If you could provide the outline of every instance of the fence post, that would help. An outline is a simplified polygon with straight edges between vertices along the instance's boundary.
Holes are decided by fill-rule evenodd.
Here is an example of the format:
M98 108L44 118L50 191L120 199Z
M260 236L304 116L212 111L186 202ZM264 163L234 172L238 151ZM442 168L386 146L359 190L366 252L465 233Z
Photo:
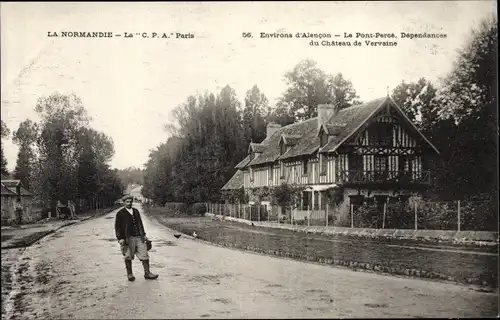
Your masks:
M326 227L328 227L328 217L329 205L327 202L326 207L325 215L326 217Z
M386 212L387 208L387 202L384 203L383 212L383 216L382 229L386 228L385 227Z
M354 228L354 224L353 211L353 205L351 202L350 206L351 216L351 228Z
M460 216L460 200L458 200L457 207L458 223L458 231L460 231L460 223L461 225Z
M415 223L415 230L418 230L418 226L417 211L418 210L417 207L417 203L415 200L414 207Z
M261 222L260 221L260 215L261 209L261 205L259 202L257 210L258 217L257 221Z
M309 206L309 210L308 214L307 225L310 226L310 219L312 214L312 210L315 209L310 207L312 206Z

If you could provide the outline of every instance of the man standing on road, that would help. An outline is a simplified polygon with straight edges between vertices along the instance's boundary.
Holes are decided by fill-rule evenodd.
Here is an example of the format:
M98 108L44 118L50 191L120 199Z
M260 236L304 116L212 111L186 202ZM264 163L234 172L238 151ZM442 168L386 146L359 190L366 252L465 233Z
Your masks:
M125 203L125 207L119 210L116 215L115 222L115 228L116 236L120 244L122 253L125 259L125 263L127 272L128 281L134 281L135 278L132 272L132 261L135 255L141 260L144 268L144 275L145 279L157 279L159 276L150 272L149 257L146 242L147 238L139 211L135 208L132 207L133 200L133 196L127 196L123 198Z

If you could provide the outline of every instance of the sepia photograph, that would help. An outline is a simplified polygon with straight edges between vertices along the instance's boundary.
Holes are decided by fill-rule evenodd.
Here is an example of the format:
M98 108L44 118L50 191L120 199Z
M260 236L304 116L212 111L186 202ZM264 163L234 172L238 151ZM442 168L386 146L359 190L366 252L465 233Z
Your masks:
M1 102L1 268L2 320L29 319L134 319L499 318L498 111L498 31L497 0L451 1L445 1L95 2L0 2Z

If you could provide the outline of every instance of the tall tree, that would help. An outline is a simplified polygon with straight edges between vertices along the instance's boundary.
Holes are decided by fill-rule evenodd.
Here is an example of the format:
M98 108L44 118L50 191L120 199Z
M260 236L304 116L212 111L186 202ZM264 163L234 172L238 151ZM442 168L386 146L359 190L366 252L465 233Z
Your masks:
M167 143L152 151L145 169L143 194L158 203L166 201L194 202L215 201L220 199L220 189L234 173L234 167L246 154L245 134L243 124L244 112L234 90L227 85L217 95L209 93L202 95L188 97L186 102L176 108L173 113L176 123L174 127L169 127L171 134L175 134ZM266 99L256 88L247 95L246 112L257 108L259 115L266 104ZM252 118L246 117L249 122L254 123Z
M422 77L416 82L412 82L408 83L404 81L394 88L391 96L394 100L402 109L411 121L421 128L428 128L435 120L437 116L436 106L435 104L436 90L431 82Z
M246 92L245 101L243 112L244 139L246 143L251 141L259 143L266 137L266 126L265 117L269 111L269 105L268 100L265 95L261 93L257 85L254 85L251 89Z
M438 181L437 185L441 191L451 196L476 196L480 194L488 194L493 197L497 198L497 139L498 135L497 124L498 111L497 107L498 33L496 17L482 22L479 27L471 32L472 38L459 52L454 67L448 76L444 79L441 87L436 94L435 100L437 116L432 127L429 131L431 135L443 151L437 177Z
M74 199L78 192L78 138L80 129L89 124L89 119L81 101L76 95L64 95L55 93L47 97L42 97L38 99L35 109L41 118L40 130L40 134L37 145L41 162L39 179L41 186L42 199L51 203L51 207L54 207L58 200L64 203L67 200Z
M0 158L1 163L0 170L1 174L8 177L9 173L7 167L7 161L4 155L3 145L1 148L0 146L1 160ZM1 138L2 140L9 137L10 133L10 131L2 119L1 121Z
M34 181L34 175L36 159L36 154L34 149L38 136L38 125L27 118L25 121L21 122L18 129L13 132L13 142L19 146L19 150L16 165L14 172L14 177L21 180L23 182L24 186L30 189Z
M317 104L334 104L338 110L359 103L357 95L350 80L345 79L341 73L334 75L327 74L317 66L317 62L308 59L300 62L290 71L285 74L285 82L289 85L287 89L279 99L277 107L280 109L280 113L288 113L294 116L298 121L317 116ZM289 112L282 112L285 110Z

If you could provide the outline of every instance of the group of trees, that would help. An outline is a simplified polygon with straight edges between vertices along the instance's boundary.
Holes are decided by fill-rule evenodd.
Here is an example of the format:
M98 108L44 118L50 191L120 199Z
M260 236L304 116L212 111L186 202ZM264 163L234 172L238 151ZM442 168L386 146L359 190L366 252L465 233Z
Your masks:
M162 204L168 201L189 203L220 200L222 187L235 172L234 166L246 156L249 142L259 143L266 138L266 126L270 121L285 125L317 115L317 103L334 103L339 109L358 103L356 93L350 81L345 79L342 74L330 75L321 71L313 60L306 60L301 62L291 71L284 75L289 87L275 108L271 108L268 100L256 85L247 91L243 104L237 98L234 89L226 85L218 94L208 93L201 95L188 97L187 101L175 109L173 113L176 122L167 126L172 136L151 153L144 171L144 181L143 196Z
M443 199L458 199L497 198L497 155L498 151L497 140L497 93L498 45L497 41L498 33L496 18L483 21L478 28L472 31L471 40L459 50L452 71L436 86L425 79L421 79L415 83L401 83L392 93L393 99L402 106L408 116L433 143L440 150L440 154L430 166L433 177L432 193Z
M6 176L8 176L9 173L7 169L7 161L4 155L4 151L2 146L2 148L0 148L1 158L1 165L0 167L1 175ZM1 122L1 130L0 132L2 141L8 138L10 134L10 131L2 119Z
M245 157L249 141L260 142L265 138L265 125L272 121L284 125L316 116L318 103L332 103L339 109L360 103L352 83L340 74L333 75L323 72L313 60L303 60L284 76L288 87L279 99L275 107L271 108L267 99L256 85L247 91L244 103L239 102L233 89L227 86L218 93L192 96L174 111L175 125L167 126L172 134L168 140L152 151L144 170L144 196L162 204L167 201L182 202L220 201L220 189L235 172L234 166ZM497 73L497 27L495 18L483 22L480 27L472 32L471 39L459 52L453 70L436 85L424 78L414 82L403 82L392 90L391 96L404 110L407 115L436 146L441 154L430 165L433 177L431 194L442 199L454 199L473 198L481 195L496 196L497 116Z
M118 171L118 175L120 178L122 182L125 187L132 184L143 185L144 181L143 177L144 173L142 169L134 167L129 167L125 169L119 169Z
M106 135L93 129L89 125L90 119L81 101L77 96L55 93L49 96L38 99L35 109L41 120L37 123L28 119L24 120L12 134L13 142L19 146L19 151L13 177L22 181L25 187L35 194L37 200L46 208L54 208L59 200L65 204L69 199L77 204L77 209L99 208L113 204L116 199L123 195L123 187L117 171L110 168L109 163L114 154L114 148L113 141Z

